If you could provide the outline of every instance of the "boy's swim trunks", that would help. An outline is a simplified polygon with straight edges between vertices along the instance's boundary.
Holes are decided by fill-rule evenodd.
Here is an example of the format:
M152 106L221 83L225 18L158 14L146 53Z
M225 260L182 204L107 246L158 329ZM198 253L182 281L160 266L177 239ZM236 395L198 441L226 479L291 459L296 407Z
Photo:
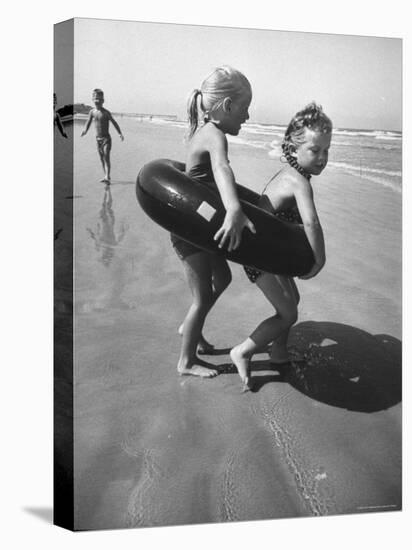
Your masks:
M98 137L96 138L97 142L97 148L100 155L102 155L110 152L112 144L111 135L104 137Z

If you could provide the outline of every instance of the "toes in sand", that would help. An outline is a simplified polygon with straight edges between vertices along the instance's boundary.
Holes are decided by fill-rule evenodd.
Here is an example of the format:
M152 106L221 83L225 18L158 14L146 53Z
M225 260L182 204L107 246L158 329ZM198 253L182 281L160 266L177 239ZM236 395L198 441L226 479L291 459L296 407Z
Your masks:
M190 367L178 367L178 373L182 376L196 376L204 378L210 378L214 377L218 375L217 371L199 364L195 364Z

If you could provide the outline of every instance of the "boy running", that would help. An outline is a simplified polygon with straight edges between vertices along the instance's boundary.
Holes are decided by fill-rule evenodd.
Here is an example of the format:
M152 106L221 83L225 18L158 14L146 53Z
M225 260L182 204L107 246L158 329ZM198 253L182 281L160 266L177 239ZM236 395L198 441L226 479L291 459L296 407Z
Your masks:
M111 137L109 133L109 122L111 122L119 134L121 141L125 140L118 124L114 119L109 111L103 107L104 99L104 92L100 89L94 89L92 97L95 107L89 113L88 119L81 135L83 137L87 133L92 122L94 120L96 132L97 148L104 172L104 177L101 181L107 184L110 184L110 175L111 165L110 161L111 141Z

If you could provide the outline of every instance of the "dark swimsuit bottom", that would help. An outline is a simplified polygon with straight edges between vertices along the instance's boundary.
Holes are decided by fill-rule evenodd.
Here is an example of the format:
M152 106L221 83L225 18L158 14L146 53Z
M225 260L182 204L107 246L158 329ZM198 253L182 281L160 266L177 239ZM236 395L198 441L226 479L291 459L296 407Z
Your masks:
M206 162L200 163L192 167L187 174L190 177L208 186L215 191L217 191L217 187L215 181L210 161ZM199 252L205 252L205 251L171 233L170 236L172 244L177 254L182 261L189 256Z

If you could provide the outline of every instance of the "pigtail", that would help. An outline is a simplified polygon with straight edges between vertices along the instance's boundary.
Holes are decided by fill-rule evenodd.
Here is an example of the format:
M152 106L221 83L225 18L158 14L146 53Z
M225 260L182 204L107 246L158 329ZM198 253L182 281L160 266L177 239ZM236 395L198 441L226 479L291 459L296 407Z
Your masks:
M213 112L221 106L227 96L233 100L235 100L245 92L252 93L250 83L244 75L235 69L228 66L223 66L215 69L203 82L200 89L194 89L189 97L187 105L187 112L189 129L187 135L188 139L192 138L199 126L199 119L200 111L203 115L203 122L208 122Z
M187 107L187 112L189 128L188 136L189 140L195 133L198 127L199 121L198 98L202 91L198 89L194 89L190 95L188 100Z

